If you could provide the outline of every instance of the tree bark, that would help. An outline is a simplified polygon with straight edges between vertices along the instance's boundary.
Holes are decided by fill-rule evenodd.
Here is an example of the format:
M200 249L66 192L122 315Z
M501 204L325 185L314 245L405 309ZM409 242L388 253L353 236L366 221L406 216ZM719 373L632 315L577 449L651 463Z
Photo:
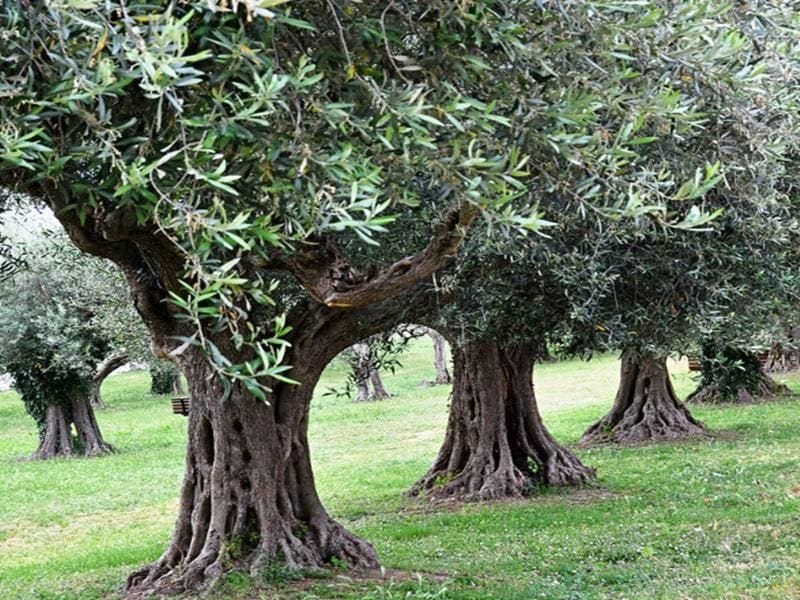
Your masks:
M392 396L386 389L381 379L379 371L375 368L373 355L368 343L363 342L352 345L350 363L356 387L356 395L355 402L363 402L388 399ZM370 384L373 388L370 393Z
M618 391L611 411L586 431L581 440L582 445L606 442L621 443L636 443L654 441L682 439L705 434L706 430L703 424L694 419L684 404L680 402L675 393L667 369L665 357L657 357L626 351L622 355L621 376Z
M70 421L65 413L64 407L60 405L48 405L46 411L44 433L41 437L38 449L32 456L33 459L47 459L71 456L75 453L72 438Z
M175 395L182 395L186 392L183 384L182 375L179 369L176 369L173 378L172 386L172 390Z
M71 404L71 415L78 438L81 444L83 455L89 457L112 453L114 450L113 446L105 442L96 420L94 412L89 397L83 394L73 396Z
M92 379L90 394L90 403L92 407L103 409L108 408L107 404L102 397L101 390L102 384L109 375L129 361L129 357L127 353L123 352L119 352L110 355L103 360L98 367Z
M62 404L51 404L46 407L45 417L39 446L36 452L32 455L32 459L47 459L70 456L81 454L88 457L97 456L113 452L113 447L104 441L98 425L85 386L69 392L69 402ZM73 438L73 425L79 444L76 448Z
M766 373L781 373L788 372L800 369L800 327L795 326L787 328L787 332L788 344L777 344L772 347L763 368Z
M307 437L309 409L313 391L326 365L342 350L379 329L379 318L372 322L362 314L344 314L317 305L298 319L291 319L293 331L287 339L292 346L285 360L293 367L287 375L302 383L295 385L273 382L268 404L261 402L236 383L230 396L222 403L223 387L203 356L190 350L176 357L189 383L191 397L187 461L177 523L170 546L158 561L130 575L126 590L131 597L151 593L173 593L200 589L213 583L224 571L236 568L255 573L273 562L290 569L320 569L335 562L353 567L374 568L379 565L374 547L346 530L329 516L316 493ZM362 333L364 327L376 328Z
M353 345L351 349L352 353L350 363L356 387L356 397L355 402L366 402L370 400L369 386L370 370L371 370L369 346L364 341Z
M375 368L371 368L370 371L369 378L373 391L373 399L378 400L390 399L391 395L386 389L383 383L379 370Z
M445 337L433 330L429 330L429 335L432 339L434 344L434 360L437 376L433 383L436 385L452 384L452 378L447 366L446 343Z
M581 484L595 478L594 470L583 465L573 453L558 443L546 429L539 413L533 390L532 376L536 353L530 346L503 348L493 343L483 342L453 348L454 364L454 385L445 440L433 465L426 475L411 488L410 494L415 496L425 492L435 499L487 500L528 495L539 485L559 486Z

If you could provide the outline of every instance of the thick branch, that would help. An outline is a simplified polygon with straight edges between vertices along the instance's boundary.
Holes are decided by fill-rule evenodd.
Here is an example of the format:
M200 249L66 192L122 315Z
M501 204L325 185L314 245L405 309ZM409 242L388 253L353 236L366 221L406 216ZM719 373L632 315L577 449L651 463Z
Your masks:
M130 359L128 353L124 351L115 352L106 357L98 366L92 379L92 384L98 386L113 372L127 363Z
M431 242L421 251L396 262L384 270L376 273L361 274L351 267L338 250L331 244L323 244L290 260L290 269L312 297L331 308L355 308L367 306L397 295L427 278L445 265L458 251L468 228L477 216L477 208L466 204L449 210Z

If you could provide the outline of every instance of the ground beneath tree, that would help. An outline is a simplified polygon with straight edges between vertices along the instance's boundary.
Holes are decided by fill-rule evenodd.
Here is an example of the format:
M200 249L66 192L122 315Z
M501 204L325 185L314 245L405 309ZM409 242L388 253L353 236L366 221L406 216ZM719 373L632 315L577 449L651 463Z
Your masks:
M250 600L254 598L261 600L307 600L311 598L340 598L353 595L383 598L399 598L422 597L412 594L422 588L433 590L440 590L453 580L455 575L448 574L380 568L382 569L360 569L343 572L327 571L317 573L302 579L293 579L291 574L274 573L272 582L243 584L244 580L238 574L234 573L203 597L207 600ZM189 600L197 596L180 595L173 597L177 600Z

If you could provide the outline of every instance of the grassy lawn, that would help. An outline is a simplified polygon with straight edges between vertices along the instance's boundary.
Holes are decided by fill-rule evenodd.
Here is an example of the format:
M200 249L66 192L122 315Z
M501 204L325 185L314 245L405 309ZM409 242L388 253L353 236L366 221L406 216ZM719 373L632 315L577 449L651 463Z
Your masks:
M343 380L345 365L336 363L328 370L312 407L311 441L319 491L331 514L374 543L386 568L411 573L398 581L364 581L338 576L298 585L273 572L271 583L253 582L243 576L231 576L214 598L710 598L800 598L800 401L784 400L752 406L693 409L712 430L726 433L713 440L635 448L605 448L579 452L582 459L599 470L598 485L578 490L549 491L527 501L433 507L402 495L429 466L441 442L447 415L448 388L420 386L434 376L430 343L420 339L404 359L404 368L384 379L394 398L379 403L354 404L323 392ZM147 395L148 375L128 372L109 379L103 392L111 407L97 416L107 440L118 447L117 455L96 459L73 459L37 463L20 461L37 446L34 425L13 393L0 394L0 598L115 598L132 568L156 559L169 541L183 469L186 419L171 415L167 399ZM537 366L536 389L545 420L557 438L570 444L609 407L617 381L617 360L601 356L589 362L566 362ZM684 395L693 387L683 363L672 364L677 393ZM787 380L799 392L800 375Z

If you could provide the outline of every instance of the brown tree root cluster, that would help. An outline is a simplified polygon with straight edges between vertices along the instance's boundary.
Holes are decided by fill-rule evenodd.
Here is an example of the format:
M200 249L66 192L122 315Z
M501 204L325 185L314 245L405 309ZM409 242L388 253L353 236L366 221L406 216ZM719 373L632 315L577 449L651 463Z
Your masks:
M92 457L112 453L115 449L104 440L88 397L81 396L73 399L68 406L56 405L47 406L45 416L44 432L41 437L39 446L31 458L36 459L49 459L77 455L79 449L83 456ZM77 447L72 431L73 424L78 442Z
M537 407L531 379L535 354L530 347L522 346L506 349L490 343L478 343L454 349L454 386L445 441L431 469L408 491L413 497L425 493L432 499L489 500L526 496L540 485L560 486L582 484L595 478L595 471L583 465L574 454L555 440L545 428Z
M623 353L619 388L611 411L587 430L579 443L584 446L602 443L632 444L656 441L677 440L706 435L705 426L694 418L684 404L677 398L670 380L665 358L627 352Z

